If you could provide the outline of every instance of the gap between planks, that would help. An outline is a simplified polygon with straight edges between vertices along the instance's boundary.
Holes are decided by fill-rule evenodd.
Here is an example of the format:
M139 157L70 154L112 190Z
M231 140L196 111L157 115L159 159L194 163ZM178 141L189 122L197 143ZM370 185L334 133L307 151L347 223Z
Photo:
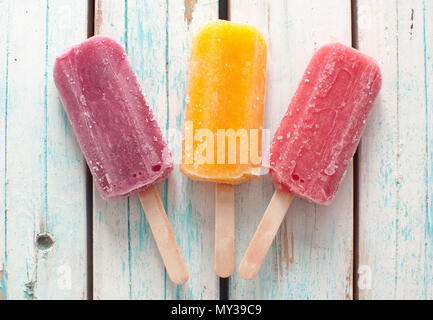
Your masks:
M220 281L219 292L219 299L222 300L229 300L230 298L230 277L227 278L220 278L219 283ZM229 11L230 4L229 3L230 0L219 0L219 19L228 20L230 20ZM235 269L237 269L237 267L235 264Z
M354 166L353 171L353 228L353 257L352 286L352 300L359 300L359 295L357 283L358 276L359 260L359 201L359 165L358 150L354 156L353 162ZM351 15L352 47L358 50L358 0L351 0Z
M93 191L92 187L93 181L89 171L88 170L86 183L87 189L88 204L87 213L87 218L88 262L88 299L93 300L93 215ZM357 225L358 219L358 205L357 201L358 193L358 187L357 183L358 179L357 164L358 158L355 154L354 161L354 182L353 186L354 190L354 223L353 227L354 231L353 238L353 273L352 278L353 298L358 300L358 292L356 284L356 280L358 261L358 229ZM358 45L357 20L357 0L351 0L352 12L351 20L352 22L352 46L356 49ZM95 10L95 0L88 0L89 11L88 22L88 37L94 36ZM220 300L227 300L230 298L229 285L229 278L227 279L220 279L219 294ZM229 20L229 4L230 0L219 0L219 18Z
M90 172L89 168L87 166L86 175L86 200L87 204L86 211L86 218L87 227L86 225L87 235L87 300L93 300L93 258L93 179ZM95 21L95 0L88 0L88 32L87 34L88 38L92 37L95 33L94 25Z

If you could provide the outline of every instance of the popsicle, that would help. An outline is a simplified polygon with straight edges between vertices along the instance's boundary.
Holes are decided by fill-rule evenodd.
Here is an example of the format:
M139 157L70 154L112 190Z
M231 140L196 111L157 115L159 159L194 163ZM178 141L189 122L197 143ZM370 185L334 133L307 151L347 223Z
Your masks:
M342 44L334 43L323 46L316 52L306 70L295 94L272 140L269 153L269 173L276 187L275 193L240 265L239 272L244 279L251 279L256 276L283 219L295 195L319 204L328 205L333 201L349 164L356 150L374 102L381 86L381 73L377 62L372 58Z
M63 105L100 194L105 199L123 197L137 192L141 202L169 276L176 284L184 283L188 278L188 272L154 183L166 178L173 168L172 157L152 112L145 100L136 77L127 59L124 49L113 40L104 36L95 36L80 44L65 50L56 60L54 68L54 79Z
M261 163L261 145L264 108L266 73L266 60L267 50L265 40L259 31L254 27L221 20L209 22L193 38L190 60L188 92L184 123L181 171L192 179L212 182L216 182L215 271L221 277L228 277L233 273L234 265L234 185L242 182L259 174Z

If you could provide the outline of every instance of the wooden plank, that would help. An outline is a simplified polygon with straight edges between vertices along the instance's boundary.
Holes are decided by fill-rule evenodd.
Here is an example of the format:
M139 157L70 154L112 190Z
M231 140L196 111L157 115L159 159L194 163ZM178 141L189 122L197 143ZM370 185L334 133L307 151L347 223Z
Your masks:
M353 226L353 175L351 166L334 203L328 207L315 205L299 199L294 201L257 278L251 281L242 280L236 272L231 282L231 298L240 299L352 299ZM265 128L270 128L270 137L277 127L285 111L312 54L321 44L336 41L351 45L351 0L343 0L321 1L317 0L305 1L298 0L294 1L276 0L258 1L232 0L230 9L232 21L249 23L255 25L263 32L268 44L268 77ZM238 265L269 202L273 193L273 185L267 175L239 186L236 193L237 206L236 211L236 265ZM265 142L264 151L270 144Z
M2 6L7 7L7 27L1 29L8 32L6 44L7 68L7 92L1 101L3 114L7 114L5 153L1 167L5 173L5 186L3 192L7 206L2 212L5 234L2 294L9 299L46 299L55 298L83 299L87 298L86 220L85 166L79 150L59 101L52 78L52 68L55 58L65 47L85 38L87 34L87 1L76 1L73 6L58 0L36 1L3 1Z
M215 206L215 184L193 181L181 174L177 166L168 180L167 190L168 194L168 211L169 219L173 224L178 241L190 272L190 279L184 286L175 288L171 283L167 282L167 297L171 299L218 299L218 289L219 283L214 270L214 228ZM181 131L183 124L187 87L188 62L189 60L191 39L198 29L208 21L218 17L218 0L202 0L186 1L168 0L168 87L169 107L167 111L170 136L170 145L176 160L176 164L180 164L181 154Z
M190 271L190 280L184 286L175 286L168 279L148 225L136 195L124 199L103 201L94 190L94 292L97 299L119 298L124 299L145 299L216 298L218 285L213 269L196 261L207 261L213 254L213 210L207 206L214 200L204 201L214 197L210 187L196 187L197 184L189 181L178 172L174 172L167 181L158 184L158 189L182 252ZM120 42L126 47L128 56L146 95L147 100L153 109L160 125L166 135L170 132L170 147L175 154L180 154L180 144L186 84L187 64L191 34L204 22L212 17L216 17L218 12L217 1L195 1L191 2L167 1L129 1L125 2L100 0L96 2L95 29L97 33L108 35ZM185 187L195 192L191 201L185 193Z
M100 198L98 191L94 188L94 299L164 299L166 275L162 262L140 204L137 195L121 199L105 201ZM147 100L155 112L159 123L165 124L165 118L161 118L161 114L165 114L166 107L165 52L166 43L165 38L166 7L158 2L99 0L95 4L95 29L96 33L109 36L122 44L135 71L146 95ZM160 196L164 197L163 189L159 183ZM164 66L156 69L155 66ZM148 80L150 76L153 81Z
M6 154L5 150L6 146L6 116L7 104L6 99L8 87L7 86L7 80L8 76L7 71L7 54L8 46L7 42L8 18L8 1L0 1L0 82L0 151L1 156L0 159L0 300L7 298L7 287L6 289L7 280L6 265L7 261L6 242L6 205L5 201L6 183Z
M432 142L430 138L433 132L432 124L430 120L432 101L432 56L433 50L431 37L432 29L433 7L431 1L380 1L358 0L358 9L359 49L377 58L381 65L383 76L383 87L360 147L359 166L359 263L362 269L358 290L360 299L431 299L433 294L432 249L433 238L431 197L432 185Z

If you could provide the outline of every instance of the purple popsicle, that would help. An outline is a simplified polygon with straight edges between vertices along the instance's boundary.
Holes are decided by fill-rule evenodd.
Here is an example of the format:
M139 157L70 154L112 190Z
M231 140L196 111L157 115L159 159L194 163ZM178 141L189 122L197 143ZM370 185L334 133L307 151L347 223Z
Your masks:
M124 196L147 188L168 175L173 168L173 164L171 154L151 111L145 100L136 77L128 61L124 50L116 41L103 36L95 36L80 44L68 49L56 59L54 70L54 79L62 101L101 196L106 199Z
M150 109L145 100L136 77L126 57L125 51L118 43L104 36L95 36L82 43L67 50L56 59L54 70L54 78L60 97L102 198L106 199L124 196L137 192L168 274L172 281L177 284L184 284L189 277L187 268L180 251L160 198L154 184L168 175L173 168L172 156Z

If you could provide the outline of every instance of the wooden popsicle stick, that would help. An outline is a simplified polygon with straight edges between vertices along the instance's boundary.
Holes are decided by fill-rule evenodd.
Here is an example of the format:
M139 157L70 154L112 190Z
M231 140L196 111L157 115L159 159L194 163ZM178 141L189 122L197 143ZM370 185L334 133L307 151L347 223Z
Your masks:
M275 237L278 230L294 197L294 195L277 189L274 194L259 225L239 267L239 273L242 278L246 280L252 280L257 274Z
M226 278L230 277L234 271L234 235L235 215L234 192L234 186L226 184L216 184L216 197L215 226L215 269L216 273L219 277Z
M179 285L183 284L188 280L189 276L188 270L181 253L171 226L169 222L164 208L156 187L153 186L146 190L138 193L138 195L145 213L146 217L151 229L159 251L170 279L176 284Z

